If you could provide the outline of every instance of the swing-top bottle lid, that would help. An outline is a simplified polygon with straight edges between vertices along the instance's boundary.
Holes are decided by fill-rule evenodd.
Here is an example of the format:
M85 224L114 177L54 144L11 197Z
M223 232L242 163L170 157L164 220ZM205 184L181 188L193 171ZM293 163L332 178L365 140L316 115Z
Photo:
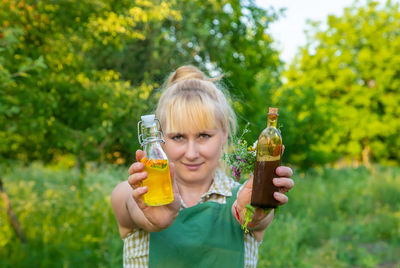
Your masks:
M141 117L142 122L145 127L149 127L153 126L153 125L155 121L155 114L151 114L142 116Z
M269 111L268 114L271 115L278 115L278 108L269 107Z

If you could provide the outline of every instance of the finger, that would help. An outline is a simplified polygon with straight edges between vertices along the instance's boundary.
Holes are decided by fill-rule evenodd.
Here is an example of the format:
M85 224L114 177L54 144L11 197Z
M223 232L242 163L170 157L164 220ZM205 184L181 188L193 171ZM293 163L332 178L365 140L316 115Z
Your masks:
M278 192L274 192L274 197L280 204L281 205L286 204L288 202L288 198L287 196L283 194Z
M144 165L140 162L136 162L134 163L129 167L128 171L130 175L134 174L135 173L143 171L144 167Z
M285 150L285 147L282 143L282 148L281 155L283 155Z
M288 178L292 177L293 173L293 170L291 168L284 166L281 166L277 167L275 171L278 176L283 177L288 177Z
M148 187L146 186L142 187L140 187L136 189L133 191L132 196L139 208L143 210L143 209L147 207L143 200L142 196L146 193L148 192Z
M145 152L141 150L137 150L136 153L136 160L139 161L144 157L146 156L146 153Z
M138 172L140 173L135 173L129 176L128 178L128 182L131 186L131 187L135 189L141 186L141 182L147 178L148 176L147 172Z
M288 178L274 178L273 180L273 184L277 187L282 187L288 189L286 190L290 190L294 185L294 181L292 179Z

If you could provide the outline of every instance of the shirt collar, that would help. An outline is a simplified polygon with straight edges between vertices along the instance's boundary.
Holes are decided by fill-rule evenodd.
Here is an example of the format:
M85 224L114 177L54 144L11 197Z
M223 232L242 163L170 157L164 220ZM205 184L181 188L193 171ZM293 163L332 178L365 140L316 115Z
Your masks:
M231 190L232 190L231 179L225 175L222 171L218 169L215 175L212 183L208 191L201 196L199 202L200 203L202 203L208 200L209 200L212 195L218 195L228 197L232 196ZM187 207L182 198L183 197L180 198L181 204L181 210Z
M210 187L208 191L204 194L203 194L201 198L206 198L214 194L222 195L227 197L232 196L230 184L228 183L229 179L226 176L222 171L218 169L215 174L213 182Z

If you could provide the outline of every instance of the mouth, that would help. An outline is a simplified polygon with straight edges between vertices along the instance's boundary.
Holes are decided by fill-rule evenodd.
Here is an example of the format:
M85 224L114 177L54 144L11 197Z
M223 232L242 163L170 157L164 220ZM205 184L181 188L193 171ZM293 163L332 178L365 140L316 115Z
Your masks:
M203 163L193 164L183 163L183 164L187 169L191 171L195 171L199 169L201 168L199 167L201 167Z

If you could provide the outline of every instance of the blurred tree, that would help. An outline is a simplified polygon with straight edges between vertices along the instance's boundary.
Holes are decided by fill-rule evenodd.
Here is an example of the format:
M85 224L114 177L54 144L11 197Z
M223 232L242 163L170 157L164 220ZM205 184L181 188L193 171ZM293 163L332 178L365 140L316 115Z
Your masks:
M342 156L369 165L370 159L382 163L398 163L400 159L400 119L400 17L399 4L388 1L380 6L378 2L368 1L365 7L355 5L345 9L342 16L328 16L328 29L322 31L316 22L309 33L308 43L301 51L286 73L287 83L284 87L274 93L274 102L285 108L282 112L288 123L284 129L289 156L293 162L304 167L333 161Z
M204 1L182 0L184 1L169 1L169 5L178 12L172 12L173 16L163 21L154 19L163 14L152 10L147 1L145 7L153 15L146 18L146 23L137 24L136 28L141 30L144 35L137 39L125 39L124 44L117 49L111 45L109 49L99 46L90 52L96 55L98 67L117 70L123 78L138 84L144 82L160 85L168 73L183 64L193 64L200 67L207 73L213 76L223 73L225 77L223 83L230 94L235 108L238 114L241 128L250 120L255 137L266 123L265 115L268 109L266 105L270 88L279 86L280 66L279 55L277 51L272 48L272 38L267 32L268 25L278 18L279 13L272 9L264 10L256 6L254 1L232 0ZM264 82L262 87L256 87L257 76L263 78ZM127 17L132 16L132 10L125 8L126 12L119 13ZM114 16L111 12L100 21L110 21ZM156 88L150 95L153 108L156 98L151 97L158 92ZM111 28L105 35L109 37L115 36L115 31ZM93 31L99 26L94 23ZM165 6L160 10L167 10L168 5ZM135 6L134 11L139 7Z
M133 87L129 82L119 79L119 74L113 70L97 69L92 59L85 56L85 51L91 44L92 39L86 39L92 35L85 26L91 15L106 7L98 1L88 2L85 6L73 5L71 1L37 2L28 3L23 1L2 1L0 15L2 23L0 46L0 64L2 89L0 102L1 106L0 115L2 143L0 149L0 153L3 157L20 159L27 161L34 159L49 161L56 156L68 153L76 155L78 167L86 160L102 160L120 147L120 131L125 131L123 138L132 140L136 126L131 119L134 112L139 112L147 105L138 103L146 98L142 95L148 91L149 85ZM132 141L124 144L128 147L133 146Z
M275 81L278 76L279 59L276 52L271 47L272 40L266 32L269 23L277 18L276 12L262 10L251 1L229 0L207 1L174 1L144 0L130 1L92 0L83 2L66 0L53 1L0 1L0 139L0 157L15 158L27 161L38 159L50 161L64 154L76 155L78 167L86 160L130 162L137 147L136 124L141 114L152 111L159 95L159 87L170 71L183 64L195 64L212 75L226 72L226 83L233 96L235 106L242 118L256 123L264 106L265 88L255 87L255 80L261 73Z

